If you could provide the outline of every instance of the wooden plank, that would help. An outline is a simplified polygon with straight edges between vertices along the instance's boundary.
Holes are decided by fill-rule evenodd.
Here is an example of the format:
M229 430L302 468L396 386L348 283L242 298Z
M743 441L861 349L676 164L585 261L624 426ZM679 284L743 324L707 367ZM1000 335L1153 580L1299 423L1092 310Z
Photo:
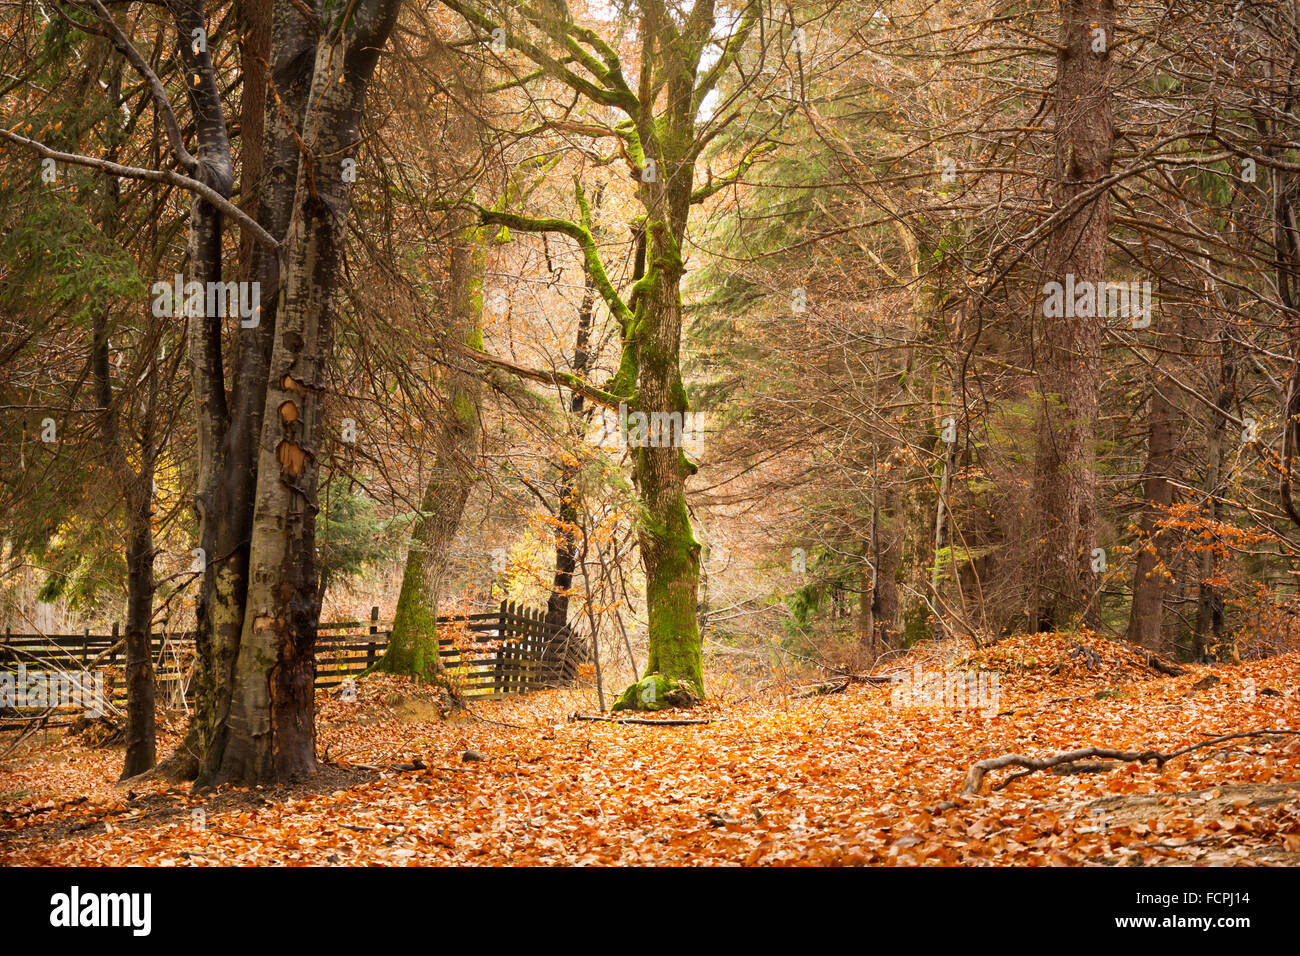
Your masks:
M440 638L438 655L449 669L459 672L456 679L464 685L466 694L479 698L524 693L548 684L548 668L541 665L548 641L562 629L546 624L543 611L504 600L494 612L438 617L438 623L458 630L458 636ZM372 607L369 621L322 622L318 628L316 687L335 687L369 668L379 657L391 636L391 630L381 630L377 607ZM84 665L118 643L114 635L91 635L88 630L76 635L13 634L10 629L0 647L0 660L8 659L36 666ZM180 685L188 672L188 659L194 654L193 631L152 635L151 652L157 657L156 672L159 685ZM112 682L113 701L122 700L125 689ZM116 651L107 659L110 666L119 666Z

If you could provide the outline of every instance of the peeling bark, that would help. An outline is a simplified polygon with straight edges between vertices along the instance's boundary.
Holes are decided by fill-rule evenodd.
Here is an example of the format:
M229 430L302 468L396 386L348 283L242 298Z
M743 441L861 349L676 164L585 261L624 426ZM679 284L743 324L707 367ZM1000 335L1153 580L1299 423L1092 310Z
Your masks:
M301 118L300 140L312 149L300 162L283 256L284 264L261 431L247 593L225 744L216 781L249 783L296 778L316 770L314 713L315 641L321 607L315 541L325 373L330 350L351 186L343 177L341 160L356 152L360 120L373 70L396 21L400 0L363 0L348 7L321 37L315 51L310 87ZM272 60L278 64L296 45L291 4L276 4ZM291 401L297 414L283 417L278 410Z

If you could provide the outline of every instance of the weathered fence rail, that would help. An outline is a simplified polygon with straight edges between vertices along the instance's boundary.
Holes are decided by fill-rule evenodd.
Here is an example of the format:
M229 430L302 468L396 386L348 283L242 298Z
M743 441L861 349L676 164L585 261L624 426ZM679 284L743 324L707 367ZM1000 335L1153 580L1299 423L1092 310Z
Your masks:
M576 678L578 665L586 660L586 646L565 626L548 625L542 612L504 601L495 612L439 616L439 656L447 674L465 696L479 698L524 693L566 685ZM13 670L21 663L29 672L42 669L78 672L94 669L109 671L104 690L116 704L125 698L124 682L113 671L125 665L125 650L118 624L107 634L15 634L7 630L0 640L0 670ZM316 687L329 689L363 673L382 657L391 636L391 622L380 622L377 606L368 620L320 623L316 647ZM194 657L194 633L152 634L152 654L160 697L175 701L185 683Z

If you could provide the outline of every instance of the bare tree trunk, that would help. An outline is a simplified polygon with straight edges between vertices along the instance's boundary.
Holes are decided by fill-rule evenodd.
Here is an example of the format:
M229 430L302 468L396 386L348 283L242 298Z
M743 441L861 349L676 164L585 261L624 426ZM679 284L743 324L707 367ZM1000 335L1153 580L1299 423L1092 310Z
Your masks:
M1126 638L1131 641L1163 654L1170 650L1171 644L1164 617L1167 590L1172 579L1169 566L1173 560L1170 534L1159 527L1168 518L1175 492L1173 481L1177 462L1175 428L1180 412L1178 389L1169 376L1180 371L1158 368L1150 371L1151 396L1148 417L1148 454L1144 473L1142 510L1140 515L1131 609ZM1169 362L1186 347L1190 305L1180 304L1188 302L1191 290L1163 277L1179 270L1177 259L1171 259L1162 269L1160 302L1165 303L1166 323L1173 304L1178 317L1177 328L1170 323L1167 334L1177 345L1160 357Z
M899 505L900 491L896 485L892 485L886 493L886 509L884 526L877 529L873 560L875 569L872 602L873 620L876 632L875 641L877 653L894 646L899 605L897 579L900 552Z
M261 436L247 599L230 710L218 781L253 782L290 779L315 770L314 652L320 609L315 541L323 396L351 186L343 176L342 159L354 153L371 75L396 21L400 0L358 0L317 45L310 90L301 122L301 142L313 144L309 160L300 165L284 256L285 265ZM275 54L286 38L280 27L288 3L276 5Z
M152 769L156 761L155 711L155 684L151 640L154 583L153 578L154 556L150 504L153 470L151 461L127 496L127 535L126 558L128 573L128 600L125 633L126 679L128 702L126 733L126 756L121 780Z
M578 489L578 467L566 463L560 465L561 485L558 515L560 523L552 588L547 602L546 622L560 628L567 623L569 599L576 562L576 544L579 516L577 507ZM588 272L579 314L572 367L573 374L582 379L586 378L590 363L589 342L593 322L596 291L592 278ZM580 439L585 422L584 416L585 400L579 392L573 392L569 412L570 437ZM599 209L602 192L597 192L593 209Z
M240 278L260 284L260 310L256 326L239 329L229 420L221 438L212 494L215 507L204 518L203 537L208 558L197 607L198 650L195 674L195 710L186 738L169 761L169 775L188 779L202 772L205 780L218 770L224 743L224 727L234 683L234 666L242 634L257 471L257 456L276 319L280 276L277 256L261 244L242 243ZM280 119L280 107L267 94L269 64L279 100L289 115L302 115L310 83L313 36L299 10L287 9L272 23L273 0L251 0L240 5L243 90L241 101L241 199L274 238L284 239L292 209L300 152L291 132ZM272 31L281 33L272 62Z
M943 582L945 571L943 567L945 551L947 559L946 564L955 579L957 572L957 563L951 547L951 537L949 529L948 503L955 442L946 443L941 463L941 472L936 504L932 554L932 568L930 580L930 597L932 608L932 634L935 639L943 639L948 634L944 618Z
M1176 407L1169 392L1174 387L1160 371L1153 371L1148 428L1148 456L1145 470L1142 511L1139 521L1138 551L1134 575L1133 598L1126 638L1159 653L1167 652L1163 622L1164 597L1168 582L1166 562L1169 556L1169 550L1158 524L1167 518L1175 491L1170 479L1174 458L1173 415Z
M123 502L126 521L127 609L125 628L126 683L127 695L126 750L122 780L151 769L156 764L155 689L150 643L154 592L153 569L155 557L152 534L152 490L156 453L150 430L144 426L138 456L141 464L137 473L123 447L116 411L112 407L108 330L109 311L107 306L96 314L93 336L92 363L97 402L104 416L102 428L107 455ZM111 178L109 210L116 211L118 181Z
M874 642L875 628L874 615L875 588L873 579L875 575L871 562L872 546L868 544L863 547L862 561L859 571L858 645L861 652L868 660L874 660L876 653ZM875 507L873 504L873 525Z
M127 599L125 630L127 708L125 757L121 780L149 770L156 764L155 687L150 644L154 592L151 500L156 451L148 424L142 424L138 473L132 465L123 444L118 409L114 409L110 361L110 307L106 305L94 314L91 363L97 404L103 416L101 428L106 453L124 508L126 529ZM120 181L115 176L106 179L102 226L105 236L112 241L116 237L121 195ZM116 118L120 100L123 61L119 60L112 67L107 93L112 114ZM108 151L108 159L117 160L116 143Z
M1094 625L1097 620L1096 589L1090 564L1096 538L1096 458L1094 424L1097 419L1102 318L1094 304L1091 314L1077 315L1070 301L1059 316L1044 316L1039 378L1042 403L1034 481L1034 561L1030 600L1031 626L1049 631L1079 618ZM1061 211L1110 173L1114 135L1110 86L1111 48L1115 41L1115 10L1113 0L1063 0L1061 35L1055 98L1055 211ZM1104 282L1110 207L1108 191L1079 202L1049 237L1047 274L1064 286Z
M1205 519L1214 527L1223 518L1224 464L1227 448L1228 421L1235 386L1236 368L1233 344L1227 330L1219 332L1218 341L1220 349L1219 386L1216 398L1216 412L1211 412L1206 453L1206 469L1203 485L1205 497ZM1200 553L1197 610L1192 652L1194 661L1208 660L1221 646L1224 634L1224 598L1216 582L1222 575L1223 556L1215 541L1218 531L1212 531L1212 537Z

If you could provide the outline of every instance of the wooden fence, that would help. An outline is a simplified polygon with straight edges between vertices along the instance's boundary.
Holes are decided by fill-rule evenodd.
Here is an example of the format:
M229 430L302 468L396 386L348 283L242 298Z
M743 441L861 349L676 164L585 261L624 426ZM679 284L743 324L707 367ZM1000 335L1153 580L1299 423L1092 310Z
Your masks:
M439 617L439 655L446 673L466 697L482 698L521 693L567 685L577 676L577 666L586 659L586 646L565 626L548 625L542 612L504 601L496 612ZM125 701L125 685L118 672L125 664L125 649L116 623L109 634L12 634L8 629L0 640L0 669L12 670L22 663L28 672L49 668L72 673L101 669L107 672L104 690L116 704ZM361 674L381 658L391 637L391 622L380 622L378 607L374 607L369 620L323 623L318 626L316 653L316 687L329 689ZM160 699L177 702L194 660L194 632L152 635L152 654Z
M495 612L439 617L439 656L446 673L466 697L489 697L565 686L577 676L577 666L586 659L586 646L567 628L547 624L543 612L504 601ZM362 673L382 656L391 635L391 623L381 627L376 607L369 622L342 622L320 625L316 649L318 687L332 687Z

